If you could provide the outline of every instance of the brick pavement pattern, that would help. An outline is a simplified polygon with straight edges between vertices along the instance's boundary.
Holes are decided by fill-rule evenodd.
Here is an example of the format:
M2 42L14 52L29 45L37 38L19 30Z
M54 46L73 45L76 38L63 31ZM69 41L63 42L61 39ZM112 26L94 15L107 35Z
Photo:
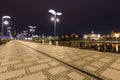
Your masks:
M101 79L112 80L120 80L120 55L118 54L113 54L105 52L92 51L86 50L81 50L81 49L65 47L52 45L45 45L38 43L23 41L16 40L12 40L6 44L0 46L0 80L95 80L97 79L87 74L77 70L63 63L66 63L73 66L90 74L100 77ZM48 56L46 56L49 55L53 57L55 58L52 58ZM44 52L46 55L45 55L41 52Z

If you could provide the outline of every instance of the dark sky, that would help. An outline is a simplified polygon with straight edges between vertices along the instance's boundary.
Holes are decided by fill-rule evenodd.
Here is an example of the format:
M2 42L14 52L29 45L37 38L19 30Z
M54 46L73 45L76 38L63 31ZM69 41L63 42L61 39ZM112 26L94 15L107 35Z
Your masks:
M101 33L105 34L110 33L112 29L114 29L120 31L120 1L114 0L0 0L0 16L8 15L12 17L11 22L13 29L15 29L18 31L16 32L21 32L23 30L27 30L29 25L36 25L37 27L36 35L37 34L53 35L53 22L50 21L50 17L52 16L48 11L49 9L53 9L58 12L62 12L64 14L61 16L59 16L61 22L57 23L57 34L61 34L80 33L88 33L92 31L90 30L94 30L97 33ZM1 20L0 18L0 22L1 24ZM1 31L1 27L0 29Z

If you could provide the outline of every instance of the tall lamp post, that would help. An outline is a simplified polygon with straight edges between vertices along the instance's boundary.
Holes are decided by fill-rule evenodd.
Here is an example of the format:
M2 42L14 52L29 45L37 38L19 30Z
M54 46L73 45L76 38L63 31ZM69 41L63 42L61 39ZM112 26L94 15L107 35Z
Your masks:
M23 30L23 33L25 37L27 37L27 33L28 31Z
M35 32L35 30L36 26L29 26L30 30L31 33L32 31L32 35L33 37L33 32Z
M55 16L50 19L53 21L54 21L54 36L56 36L56 23L59 22L59 19L56 17L62 15L62 13L61 12L57 12L51 9L47 12L53 13L52 14Z
M8 25L10 23L6 20L3 19L10 19L12 17L8 16L3 16L2 19L2 36L4 36L4 25Z

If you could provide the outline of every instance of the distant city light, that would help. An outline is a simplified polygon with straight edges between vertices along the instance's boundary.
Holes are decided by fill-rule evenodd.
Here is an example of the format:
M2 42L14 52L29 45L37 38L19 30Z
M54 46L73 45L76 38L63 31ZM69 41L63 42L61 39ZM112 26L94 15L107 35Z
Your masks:
M87 39L87 35L84 35L84 38Z
M99 38L102 36L100 34L96 36Z
M119 34L115 34L115 37L118 38L119 36Z

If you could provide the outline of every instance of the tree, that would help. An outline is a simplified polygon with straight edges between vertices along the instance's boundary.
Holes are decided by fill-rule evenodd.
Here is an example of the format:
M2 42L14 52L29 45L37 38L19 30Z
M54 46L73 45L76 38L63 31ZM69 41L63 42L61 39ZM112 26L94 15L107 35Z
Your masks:
M17 35L17 34L16 30L14 30L13 35L15 39Z

